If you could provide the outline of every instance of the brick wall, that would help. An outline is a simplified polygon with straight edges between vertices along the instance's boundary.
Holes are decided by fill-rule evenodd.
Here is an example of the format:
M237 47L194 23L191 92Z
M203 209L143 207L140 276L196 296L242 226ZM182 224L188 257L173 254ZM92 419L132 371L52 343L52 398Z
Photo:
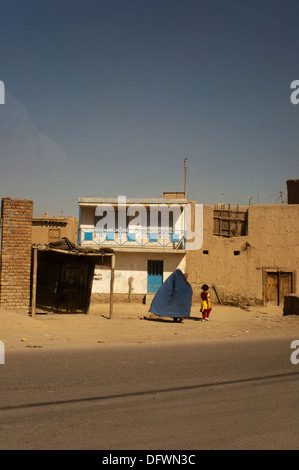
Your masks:
M30 304L31 255L32 231L33 201L27 200L22 200L18 199L4 198L2 202L1 212L2 224L1 256L0 285L0 304L2 308L21 310L28 313Z

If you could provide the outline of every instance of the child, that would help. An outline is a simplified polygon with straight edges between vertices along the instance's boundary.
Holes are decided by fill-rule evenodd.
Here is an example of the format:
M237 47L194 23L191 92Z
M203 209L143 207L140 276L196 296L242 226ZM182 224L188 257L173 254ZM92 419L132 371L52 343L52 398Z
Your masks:
M208 291L209 287L208 285L204 284L202 287L201 300L202 298L201 306L201 310L203 317L203 321L209 321L209 316L212 309L211 307L210 300L210 295Z

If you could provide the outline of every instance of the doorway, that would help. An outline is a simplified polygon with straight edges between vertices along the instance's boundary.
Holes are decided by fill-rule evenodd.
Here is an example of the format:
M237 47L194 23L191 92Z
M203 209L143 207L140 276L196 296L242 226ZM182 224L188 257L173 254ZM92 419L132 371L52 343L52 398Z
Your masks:
M72 313L87 313L89 306L94 268L94 263L93 259L88 258L48 251L38 251L36 294L36 306L39 312Z
M279 271L271 272L266 272L265 287L265 301L266 303L279 306L279 305L283 305L285 296L293 292L293 272L285 272Z
M147 281L147 292L150 293L156 293L162 284L163 282L163 261L157 260L148 260Z
M58 285L57 296L57 312L60 313L77 312L86 313L88 306L88 292L90 273L90 267L88 263L80 262L65 262L62 266L60 277L60 281Z

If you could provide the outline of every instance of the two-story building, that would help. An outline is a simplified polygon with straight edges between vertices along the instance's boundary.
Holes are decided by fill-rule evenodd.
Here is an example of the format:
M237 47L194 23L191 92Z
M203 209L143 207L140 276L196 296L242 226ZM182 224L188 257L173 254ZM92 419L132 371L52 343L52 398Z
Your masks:
M115 256L114 295L115 300L141 300L146 299L147 294L153 294L173 271L179 267L184 272L186 261L186 253L184 235L185 215L184 211L187 201L184 197L184 193L164 193L164 198L152 199L148 198L132 199L123 196L116 198L79 198L79 219L78 246L87 247L112 248ZM110 290L110 271L101 266L96 266L93 282L92 293L92 300L107 300Z
M186 200L183 193L164 193L164 197L159 199L80 199L79 245L84 246L110 247L115 253L115 275L114 284L115 300L141 300L156 292L159 287L174 270L179 268L184 272L188 271L188 279L193 289L193 299L196 304L200 299L201 287L203 283L209 284L212 302L237 305L266 304L283 305L285 296L299 291L299 248L298 239L299 227L298 180L290 180L288 187L289 196L287 204L253 205L249 206L199 205ZM111 272L98 266L95 270L92 293L92 299L109 300ZM187 210L192 204L196 208L191 217L196 243L188 244L190 226L186 218ZM195 216L198 208L199 215Z

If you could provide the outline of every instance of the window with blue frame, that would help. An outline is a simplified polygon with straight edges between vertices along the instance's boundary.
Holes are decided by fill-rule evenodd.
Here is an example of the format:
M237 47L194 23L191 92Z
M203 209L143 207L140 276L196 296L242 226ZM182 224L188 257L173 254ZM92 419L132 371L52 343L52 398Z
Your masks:
M93 233L91 232L85 232L84 235L84 241L92 241L93 239Z

